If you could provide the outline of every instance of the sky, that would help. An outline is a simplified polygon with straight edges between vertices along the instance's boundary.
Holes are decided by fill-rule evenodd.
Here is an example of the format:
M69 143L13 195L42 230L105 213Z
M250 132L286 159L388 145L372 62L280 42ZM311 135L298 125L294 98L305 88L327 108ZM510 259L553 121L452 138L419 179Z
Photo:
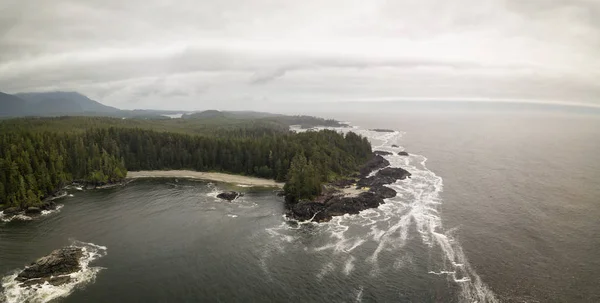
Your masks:
M397 100L431 100L518 101L600 105L600 0L368 0L201 0L1 0L0 5L0 91L11 93L35 91L77 91L105 104L125 109L145 108L199 110L211 108L222 109L259 109L284 108L291 103L313 106L323 103L364 101L369 102Z

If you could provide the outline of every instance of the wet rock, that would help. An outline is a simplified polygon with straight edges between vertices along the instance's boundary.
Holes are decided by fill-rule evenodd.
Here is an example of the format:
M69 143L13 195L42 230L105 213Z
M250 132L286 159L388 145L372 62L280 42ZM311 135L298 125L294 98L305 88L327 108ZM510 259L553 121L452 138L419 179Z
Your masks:
M400 147L398 145L394 144L393 143L392 147L396 148Z
M43 210L52 210L56 209L57 206L55 202L51 201L46 201L39 207Z
M16 207L11 207L4 209L3 213L8 216L17 215L20 211L20 209Z
M395 183L398 180L404 179L411 176L409 172L401 168L397 168L389 167L390 163L380 155L375 155L372 159L367 162L360 171L360 178L357 183L358 187L370 187L369 191L353 196L346 196L339 188L354 184L354 180L349 179L333 182L316 198L312 201L301 201L295 204L287 201L288 216L301 221L311 220L317 222L329 221L334 216L338 216L346 214L357 214L361 211L371 208L375 208L384 203L384 199L394 197L397 195L396 191L383 185ZM367 178L366 176L377 169L378 171L375 175Z
M401 168L386 167L377 172L374 176L360 179L357 184L358 187L374 187L394 183L398 180L402 180L412 175L409 172Z
M379 155L385 156L386 155L393 155L393 153L392 152L384 151L377 150L373 152L374 154Z
M227 191L229 192L224 192L217 195L217 198L223 199L228 201L232 201L241 195L240 193L233 191Z
M390 165L390 162L384 158L380 155L376 155L366 163L365 164L360 170L360 176L363 177L367 176L370 173L375 170L377 170L386 167Z
M282 190L276 192L276 196L280 197L284 197L285 196L285 192Z
M294 218L302 221L309 220L313 219L317 214L322 213L325 209L325 204L316 202L306 201L301 201L291 207L291 211L290 215Z
M41 258L31 264L20 273L17 275L16 280L21 282L25 285L41 284L47 281L54 285L58 285L66 283L71 279L69 278L57 277L59 276L66 275L80 270L81 269L79 261L83 254L82 248L74 247L68 247L56 250L51 253L51 254Z
M70 276L57 276L59 277L55 277L51 278L48 280L49 284L56 286L64 284L69 283L71 280Z
M398 155L403 156L409 156L409 155L406 151L402 151L398 153Z
M375 208L384 203L383 198L372 192L365 192L353 197L347 197L339 195L328 196L325 202L316 202L306 201L300 202L292 206L290 216L300 221L311 220L317 222L329 221L334 216L338 216L346 214L357 214L361 211L371 208Z
M388 187L384 186L377 186L370 188L370 190L369 191L385 199L394 197L397 195L396 191Z
M29 207L25 210L25 214L29 215L33 215L40 214L42 210L40 208L36 207Z

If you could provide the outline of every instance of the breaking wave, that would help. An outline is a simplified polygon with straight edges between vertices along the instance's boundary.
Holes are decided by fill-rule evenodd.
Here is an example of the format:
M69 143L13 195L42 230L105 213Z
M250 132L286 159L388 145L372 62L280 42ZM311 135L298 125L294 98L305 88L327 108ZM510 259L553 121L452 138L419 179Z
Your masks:
M320 280L325 276L334 272L340 272L348 277L358 263L362 262L371 268L370 274L375 277L381 273L380 258L382 253L391 254L395 260L392 269L397 270L411 262L411 255L403 249L416 231L417 237L429 251L431 255L438 258L431 267L427 274L444 276L459 289L460 302L497 302L495 295L481 280L475 271L470 266L460 244L453 235L454 230L444 230L439 210L442 201L439 194L443 191L443 180L426 167L427 158L421 155L400 156L396 153L405 149L399 146L403 133L397 131L384 133L352 127L335 129L344 132L351 130L368 138L376 150L388 151L394 154L385 156L392 167L401 167L412 173L411 178L387 185L397 192L397 196L387 200L379 208L366 210L357 215L347 215L335 217L327 223L299 222L291 222L287 219L280 225L267 230L267 234L282 245L275 245L271 251L265 251L261 264L266 273L269 274L268 264L269 256L274 253L284 253L284 244L295 242L298 237L298 230L309 224L329 238L324 245L304 248L308 253L321 253L329 251L340 263L327 262L315 276ZM355 252L359 247L362 254L366 250L369 255L366 259ZM357 296L357 301L361 300L364 286L360 286L360 291Z
M1 283L4 291L0 295L0 302L13 303L21 302L36 303L48 302L58 298L65 297L72 293L76 288L81 287L93 282L97 274L104 268L90 266L91 262L106 255L106 247L97 245L92 243L73 241L72 247L82 248L84 254L80 259L81 270L68 275L71 279L69 283L56 286L52 285L47 282L40 285L29 287L22 287L20 282L15 279L21 270L15 272L2 278Z

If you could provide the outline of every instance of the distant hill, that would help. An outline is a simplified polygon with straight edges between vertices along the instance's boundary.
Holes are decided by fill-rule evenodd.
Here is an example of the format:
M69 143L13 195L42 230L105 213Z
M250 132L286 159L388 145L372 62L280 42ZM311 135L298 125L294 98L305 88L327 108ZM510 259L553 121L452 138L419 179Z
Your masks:
M0 117L23 116L27 115L29 106L26 101L13 95L6 94L0 92Z
M100 114L114 114L120 112L120 110L116 108L104 105L85 96L76 92L45 92L41 93L21 93L14 95L17 97L26 101L28 106L28 115L43 116L68 115L89 113Z
M209 110L205 111L187 114L181 117L185 119L203 120L220 121L224 119L253 120L268 122L273 122L283 124L288 126L299 125L303 128L310 128L318 126L341 127L346 125L336 120L326 119L310 116L292 116L260 112L248 111L228 111Z
M0 92L0 118L6 118L32 116L44 117L65 116L108 116L106 117L157 119L169 119L163 115L186 113L183 111L145 110L123 110L113 107L107 106L84 95L76 92L53 92L31 93L20 93L12 95Z
M177 116L183 114L182 118L196 124L207 125L213 125L237 123L251 123L263 125L284 125L288 126L299 125L305 128L311 128L317 126L330 126L337 127L345 125L337 121L308 116L291 116L261 112L249 111L229 111L209 110L197 112L154 110L124 110L104 105L77 92L53 92L6 94L0 92L0 118L8 118L32 116L39 117L80 116L89 116L121 118L134 118L140 120L169 120L171 116Z

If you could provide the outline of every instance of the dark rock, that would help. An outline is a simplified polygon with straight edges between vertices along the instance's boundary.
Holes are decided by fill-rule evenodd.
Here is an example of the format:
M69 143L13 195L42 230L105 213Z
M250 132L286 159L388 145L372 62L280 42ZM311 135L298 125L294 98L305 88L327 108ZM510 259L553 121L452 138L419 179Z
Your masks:
M217 195L217 198L223 199L228 201L232 201L241 195L240 194L240 193L233 191L227 191L229 192L224 192Z
M323 212L325 208L325 204L316 202L302 201L293 205L291 208L291 215L296 219L303 221L312 219L317 214Z
M370 129L371 131L380 132L395 132L394 130L388 129Z
M403 156L409 156L409 155L406 151L402 151L398 153L398 155Z
M402 180L412 175L407 171L401 168L387 167L377 172L375 176L360 179L357 184L358 187L373 187L378 186L395 183L398 180Z
M403 180L411 176L411 173L406 170L402 168L398 168L386 167L378 172L377 175L395 178L396 179Z
M365 164L360 170L360 176L363 177L367 176L370 173L375 170L377 170L386 167L390 165L390 162L381 156L380 155L376 155L366 163Z
M56 286L64 284L69 283L71 280L70 276L57 276L59 277L55 277L51 278L48 280L49 284Z
M373 152L374 154L378 155L382 155L382 156L386 155L390 155L394 154L392 152L384 151L377 150Z
M383 185L390 184L410 176L409 172L401 168L397 168L387 167L391 164L384 158L381 155L377 154L362 167L360 171L361 178L358 182L358 187L370 187L369 192L363 192L355 196L344 196L339 190L340 187L345 187L354 183L354 180L349 179L334 181L330 185L334 187L327 187L320 196L312 201L301 201L295 204L287 201L288 216L301 221L311 220L317 222L322 222L330 220L334 216L338 216L346 214L357 214L361 211L371 208L375 208L384 203L384 199L394 197L398 194L394 190ZM374 176L366 178L374 170L379 170Z
M43 257L26 267L22 272L17 275L16 280L22 282L27 285L40 284L48 280L51 284L56 285L66 283L70 280L59 276L69 274L80 270L81 269L79 261L83 254L82 248L74 247L67 247L53 251L50 255Z
M383 198L371 192L366 192L354 197L347 197L340 195L328 196L325 203L307 201L298 203L292 206L289 215L294 218L302 221L309 220L320 222L328 221L334 216L338 216L346 214L357 214L361 211L371 208L375 208L384 203Z
M52 210L56 209L57 206L55 202L51 201L46 201L39 207L43 210Z
M370 188L370 190L369 191L385 199L394 197L397 195L396 191L388 187L384 186L377 186Z
M19 213L20 211L20 209L16 207L10 207L5 209L4 209L3 213L8 216L15 215Z
M25 214L29 215L33 215L40 214L42 210L40 208L36 207L29 207L25 210Z
M276 192L276 196L280 197L284 197L285 196L285 192L282 190Z
M393 144L392 147L398 148L400 146Z

